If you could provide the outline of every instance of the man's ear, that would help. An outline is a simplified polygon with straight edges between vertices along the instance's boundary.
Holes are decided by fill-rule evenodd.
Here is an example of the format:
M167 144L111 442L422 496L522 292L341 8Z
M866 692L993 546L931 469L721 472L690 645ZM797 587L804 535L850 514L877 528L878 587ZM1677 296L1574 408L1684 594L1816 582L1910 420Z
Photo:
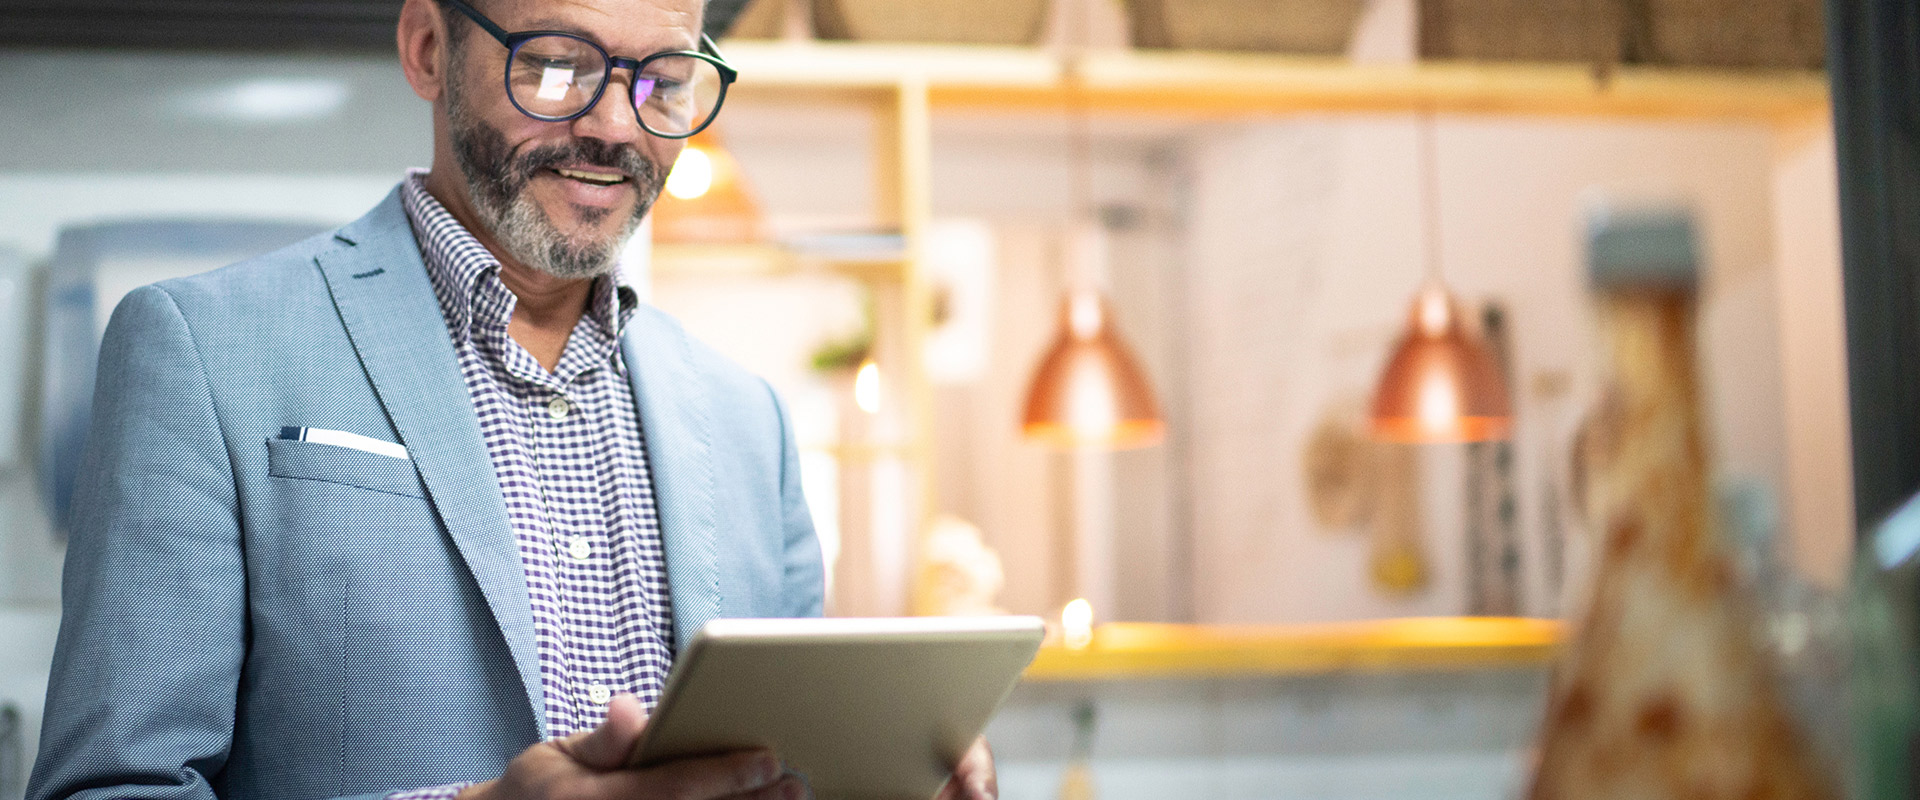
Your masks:
M410 85L419 97L430 102L437 102L443 94L448 72L446 20L435 0L404 0L397 27L398 53L403 71Z

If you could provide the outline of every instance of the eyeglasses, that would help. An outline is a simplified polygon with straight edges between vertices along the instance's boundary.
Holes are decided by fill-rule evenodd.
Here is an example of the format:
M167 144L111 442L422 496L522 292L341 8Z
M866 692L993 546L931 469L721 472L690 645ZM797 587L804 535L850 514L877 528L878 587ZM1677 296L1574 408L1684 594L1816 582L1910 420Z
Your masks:
M509 49L504 78L510 100L521 113L538 120L556 122L573 120L588 113L601 98L616 68L630 69L632 75L630 99L641 127L655 136L674 139L690 137L705 129L717 115L729 87L739 74L721 58L711 39L702 33L699 51L660 52L640 59L610 55L601 45L575 34L558 31L507 32L462 0L443 1L466 16Z

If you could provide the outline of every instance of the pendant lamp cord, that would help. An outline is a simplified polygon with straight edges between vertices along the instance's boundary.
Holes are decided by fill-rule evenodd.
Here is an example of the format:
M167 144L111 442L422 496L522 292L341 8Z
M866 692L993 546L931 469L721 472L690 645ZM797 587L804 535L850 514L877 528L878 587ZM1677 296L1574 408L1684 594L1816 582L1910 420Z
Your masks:
M1079 84L1078 61L1072 63L1068 71L1069 141L1070 161L1073 170L1071 206L1077 217L1090 218L1094 215L1090 160L1091 156L1086 106Z
M1440 233L1437 149L1434 112L1428 109L1422 112L1418 125L1420 144L1420 175L1423 207L1422 212L1424 234L1423 249L1426 282L1436 284L1442 281L1440 265Z
M1060 0L1064 8L1060 18L1064 30L1061 66L1067 119L1067 140L1071 178L1069 203L1074 225L1097 222L1093 200L1090 137L1088 121L1088 108L1083 85L1090 10L1082 0ZM1074 259L1069 266L1070 286L1093 286L1099 281L1091 266Z

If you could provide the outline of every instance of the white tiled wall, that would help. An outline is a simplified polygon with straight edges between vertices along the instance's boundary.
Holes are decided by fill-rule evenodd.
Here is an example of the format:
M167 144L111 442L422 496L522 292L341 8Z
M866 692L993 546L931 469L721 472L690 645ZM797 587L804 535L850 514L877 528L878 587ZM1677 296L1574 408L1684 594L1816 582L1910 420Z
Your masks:
M1522 757L1516 753L1467 752L1439 754L1349 755L1330 757L1235 757L1212 759L1095 759L1091 768L1098 800L1205 798L1209 800L1252 800L1256 798L1312 798L1328 800L1400 800L1407 797L1425 800L1483 800L1516 796L1520 786ZM1036 800L1058 796L1062 764L1054 762L1007 761L1000 763L1001 796L1007 800Z
M58 607L44 606L36 608L0 607L0 701L12 705L21 711L22 723L18 760L5 762L28 766L37 747L42 708L59 620ZM0 800L14 800L21 797L23 774L15 777L0 776L0 780L13 780L13 785L0 784Z
M1055 798L1074 740L1073 712L1081 703L1092 702L1097 718L1090 765L1100 800L1287 798L1453 798L1487 800L1517 796L1525 779L1527 752L1546 696L1543 670L1497 670L1448 673L1360 674L1288 679L1045 683L1020 686L988 729L1001 769L1002 795L1009 800Z

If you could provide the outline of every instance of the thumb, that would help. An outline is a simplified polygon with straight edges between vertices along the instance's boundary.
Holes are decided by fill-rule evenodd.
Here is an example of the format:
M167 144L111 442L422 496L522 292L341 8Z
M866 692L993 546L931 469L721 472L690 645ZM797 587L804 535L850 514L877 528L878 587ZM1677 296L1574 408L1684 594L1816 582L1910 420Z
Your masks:
M598 770L611 770L624 767L646 723L646 716L639 701L632 695L624 693L611 698L605 720L589 733L573 735L558 742L562 750L583 766Z

